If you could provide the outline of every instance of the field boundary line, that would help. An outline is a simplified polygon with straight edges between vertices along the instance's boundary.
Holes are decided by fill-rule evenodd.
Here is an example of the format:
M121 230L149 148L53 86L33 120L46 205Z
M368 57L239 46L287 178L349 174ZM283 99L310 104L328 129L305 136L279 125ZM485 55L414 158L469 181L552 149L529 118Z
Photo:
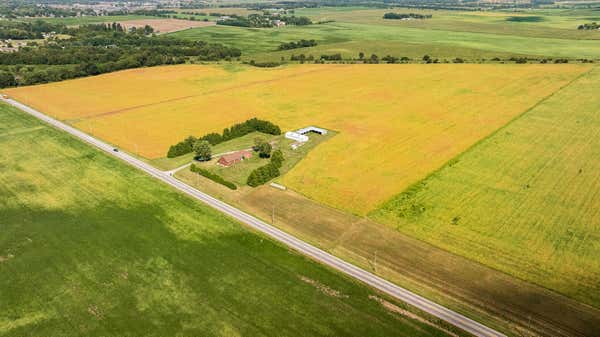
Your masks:
M523 117L537 107L551 98L556 94L567 88L572 84L587 75L600 66L591 66L589 70L583 72L572 79L548 95L542 98L530 107L518 114L494 131L475 142L466 149L448 160L443 165L429 173L423 178L411 184L389 199L384 201L372 210L367 213L366 217L377 222L373 217L377 211L381 209L384 205L398 196L414 188L418 188L419 185L436 175L451 164L456 163L462 157L470 152L476 147L494 136L515 122Z
M203 202L214 209L286 246L309 258L388 295L449 323L473 335L480 337L507 337L507 336L487 326L388 281L303 241L298 238L262 221L251 215L192 187L154 167L147 163L115 148L111 145L62 122L46 115L15 100L2 98L1 100L59 129L104 152L108 155L119 159L187 195Z

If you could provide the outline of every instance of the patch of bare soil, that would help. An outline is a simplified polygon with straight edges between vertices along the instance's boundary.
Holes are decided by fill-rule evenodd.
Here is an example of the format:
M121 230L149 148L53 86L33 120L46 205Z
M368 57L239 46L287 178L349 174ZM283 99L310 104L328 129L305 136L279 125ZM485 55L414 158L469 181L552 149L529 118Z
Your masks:
M215 22L195 21L184 20L176 19L143 19L141 20L135 20L125 21L119 22L124 28L129 29L133 27L139 28L147 25L152 27L156 33L168 33L187 29L199 27L212 26L216 24Z
M305 282L312 285L319 290L325 294L332 297L343 298L347 298L348 296L349 295L343 294L341 292L331 288L317 281L304 276L300 276L300 279Z
M446 333L451 336L458 337L458 335L423 318L411 312L401 308L394 304L390 302L378 297L373 295L369 295L369 298L378 302L387 310L393 313L396 313L406 317L436 328Z
M98 319L100 320L103 318L103 314L102 313L97 306L93 305L92 305L88 307L88 312Z

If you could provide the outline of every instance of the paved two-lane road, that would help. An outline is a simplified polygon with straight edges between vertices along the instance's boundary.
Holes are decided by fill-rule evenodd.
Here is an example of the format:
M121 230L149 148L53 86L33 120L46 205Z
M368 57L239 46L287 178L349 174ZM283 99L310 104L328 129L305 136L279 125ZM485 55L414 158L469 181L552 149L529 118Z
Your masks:
M416 307L428 313L452 324L476 336L487 337L506 337L505 335L449 309L424 298L338 258L268 224L242 211L193 188L168 174L126 153L114 151L114 147L83 132L11 99L1 98L6 102L88 143L111 155L120 159L190 196L197 199L222 212L288 246L320 262L333 268L391 296Z

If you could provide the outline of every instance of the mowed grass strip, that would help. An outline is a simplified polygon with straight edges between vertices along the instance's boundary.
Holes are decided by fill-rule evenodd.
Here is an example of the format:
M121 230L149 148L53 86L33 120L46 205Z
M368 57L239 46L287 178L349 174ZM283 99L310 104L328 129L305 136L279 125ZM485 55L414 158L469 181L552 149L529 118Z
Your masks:
M199 336L317 336L321 335L390 336L441 336L445 334L434 327L391 311L368 296L385 297L303 257L262 236L249 231L236 222L156 181L140 172L50 127L44 127L31 132L0 136L0 276L0 336L172 336L176 335ZM5 105L0 105L0 135L9 130L30 129L42 126L36 119Z
M600 68L596 67L588 74L546 100L523 116L448 164L442 169L388 202L374 214L375 218L394 226L402 232L524 279L544 286L600 309L600 169L600 100L596 89L600 80Z
M443 164L561 87L591 67L580 65L330 65L301 65L270 69L237 66L226 68L215 66L178 66L141 69L52 84L6 90L8 94L25 103L64 120L130 151L149 158L164 157L169 146L188 136L220 131L229 126L252 117L267 119L281 126L285 132L312 124L340 132L336 136L314 149L281 180L284 184L315 200L358 214L365 214Z

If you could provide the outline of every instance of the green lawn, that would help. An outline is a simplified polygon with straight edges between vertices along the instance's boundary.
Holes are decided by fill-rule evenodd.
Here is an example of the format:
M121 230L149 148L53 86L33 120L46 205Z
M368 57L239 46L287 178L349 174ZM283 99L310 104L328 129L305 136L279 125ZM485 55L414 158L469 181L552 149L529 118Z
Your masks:
M217 157L210 161L196 164L198 166L209 170L234 183L239 186L245 186L249 175L255 169L268 163L270 159L266 158L260 158L256 151L251 158L228 167L217 165ZM291 145L294 141L287 139L282 135L268 138L263 137L273 143L273 150L280 149L284 156L284 161L280 170L282 176L308 154L308 152L319 144L333 137L336 133L330 132L325 136L314 134L309 135L309 141L295 150L291 149ZM249 142L252 146L255 135L249 138ZM236 149L231 146L224 149ZM237 148L247 148L240 146Z
M387 310L380 303L368 297L375 292L313 262L262 236L250 231L228 218L154 180L142 173L12 108L0 104L0 276L0 335L5 336L201 336L316 336L320 335L391 336L422 336L443 335L436 328Z
M224 142L211 147L213 156L232 151L248 149L254 146L254 138L260 137L268 141L275 140L276 136L265 134L258 132L252 132L250 134ZM165 157L156 159L148 160L147 161L154 166L162 170L170 170L187 164L191 162L195 156L194 152L173 158L169 158Z
M600 169L600 97L597 90L600 79L600 67L595 67L592 71L540 103L521 117L496 132L424 180L388 202L372 215L378 220L395 227L402 232L450 251L470 258L492 267L559 292L600 309Z

